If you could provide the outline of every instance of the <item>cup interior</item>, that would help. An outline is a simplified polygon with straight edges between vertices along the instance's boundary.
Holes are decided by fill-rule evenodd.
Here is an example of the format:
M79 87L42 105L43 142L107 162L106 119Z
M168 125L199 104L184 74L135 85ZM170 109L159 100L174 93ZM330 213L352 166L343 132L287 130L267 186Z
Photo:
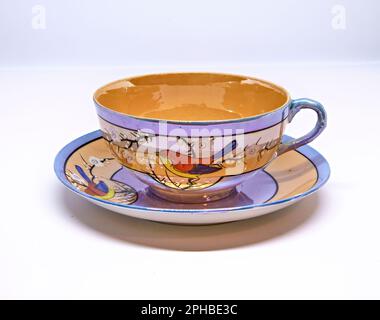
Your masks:
M289 94L282 88L269 82L250 77L233 75L208 73L173 73L171 74L158 74L135 77L119 80L104 86L95 92L94 99L99 105L117 112L142 119L147 119L177 121L221 121L248 118L271 112L281 107L289 101Z

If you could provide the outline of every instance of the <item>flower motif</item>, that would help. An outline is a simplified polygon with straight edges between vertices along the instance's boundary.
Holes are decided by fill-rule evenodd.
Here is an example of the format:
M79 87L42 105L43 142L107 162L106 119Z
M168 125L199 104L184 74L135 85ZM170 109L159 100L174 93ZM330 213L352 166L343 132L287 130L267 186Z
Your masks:
M250 145L245 148L246 154L251 156L255 155L259 150L261 148L257 145Z
M148 144L153 141L152 140L153 138L151 134L140 130L138 130L136 134L139 144Z
M112 131L111 129L110 134L112 141L120 142L120 137L119 133L113 130Z
M104 166L104 163L101 161L102 160L96 157L92 156L89 158L89 162L96 167L100 167Z

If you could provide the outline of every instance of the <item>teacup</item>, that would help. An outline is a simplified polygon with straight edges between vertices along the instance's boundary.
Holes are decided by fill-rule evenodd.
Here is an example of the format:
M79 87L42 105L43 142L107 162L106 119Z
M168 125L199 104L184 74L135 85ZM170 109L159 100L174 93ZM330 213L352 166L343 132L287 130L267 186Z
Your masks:
M94 99L101 129L111 151L121 164L130 170L144 183L149 187L149 191L156 196L175 202L197 203L217 200L235 193L238 185L267 166L273 159L288 151L293 150L315 139L326 126L326 113L321 103L308 99L300 99L292 100L286 90L270 82L251 77L216 73L169 73L133 77L116 81L102 87L95 92ZM318 116L317 124L309 133L302 137L286 143L281 142L285 128L297 112L305 108L314 110Z

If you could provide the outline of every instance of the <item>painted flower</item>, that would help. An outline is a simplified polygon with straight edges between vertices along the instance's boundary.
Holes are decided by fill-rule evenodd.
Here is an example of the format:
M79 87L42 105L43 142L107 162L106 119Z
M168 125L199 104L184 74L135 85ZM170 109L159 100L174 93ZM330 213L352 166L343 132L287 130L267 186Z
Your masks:
M257 145L250 145L245 148L245 150L246 154L251 156L255 155L259 150L261 148Z
M103 161L100 161L102 160L96 157L92 156L89 158L89 162L96 167L100 167L104 166L104 165Z
M112 141L120 142L120 136L118 132L113 130L112 131L111 129L110 134Z

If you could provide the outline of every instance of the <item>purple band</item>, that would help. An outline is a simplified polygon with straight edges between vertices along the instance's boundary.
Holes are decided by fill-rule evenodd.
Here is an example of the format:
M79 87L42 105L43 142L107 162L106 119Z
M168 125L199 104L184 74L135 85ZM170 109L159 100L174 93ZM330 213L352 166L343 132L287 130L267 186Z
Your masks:
M110 123L127 129L136 130L148 130L156 134L165 135L162 130L164 123L167 132L177 131L182 131L185 136L194 136L194 131L204 128L210 131L213 130L223 132L230 130L234 133L247 133L262 130L275 125L287 118L289 111L289 106L291 102L290 102L281 108L270 113L249 118L234 120L215 122L198 122L194 121L188 122L163 121L134 118L111 110L103 107L95 103L98 116Z

